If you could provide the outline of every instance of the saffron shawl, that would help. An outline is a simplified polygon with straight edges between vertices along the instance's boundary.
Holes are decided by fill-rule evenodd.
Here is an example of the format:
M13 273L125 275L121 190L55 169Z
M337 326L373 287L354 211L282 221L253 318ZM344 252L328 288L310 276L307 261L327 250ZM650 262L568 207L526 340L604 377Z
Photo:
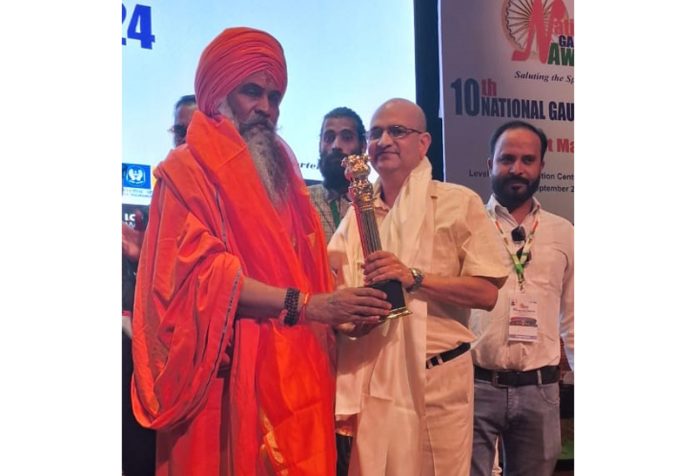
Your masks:
M288 234L265 192L245 144L232 124L225 117L210 118L197 111L190 125L186 144L174 150L157 169L149 223L140 260L133 323L134 376L132 390L134 412L141 425L158 430L158 475L242 475L275 474L325 476L336 469L333 418L334 384L328 356L330 331L324 326L304 324L286 327L274 316L255 319L237 315L237 306L245 276L277 287L294 287L315 293L327 292L332 286L320 222L310 203L306 187L296 173L288 173L291 181L288 211L292 218L292 234ZM297 170L289 153L284 162L288 170Z

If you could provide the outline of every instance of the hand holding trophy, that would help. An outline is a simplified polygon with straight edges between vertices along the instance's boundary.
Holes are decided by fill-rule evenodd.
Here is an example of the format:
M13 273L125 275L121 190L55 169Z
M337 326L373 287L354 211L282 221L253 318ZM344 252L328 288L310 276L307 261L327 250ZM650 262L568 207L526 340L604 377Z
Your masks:
M362 155L351 155L344 158L341 165L345 168L345 176L350 181L349 192L356 216L363 254L367 258L371 253L382 250L378 226L374 212L374 199L373 188L368 179L370 168L368 164L369 156L363 153ZM385 319L392 319L402 317L412 313L406 308L401 281L391 279L378 282L368 286L386 292L388 301L392 304L392 309Z

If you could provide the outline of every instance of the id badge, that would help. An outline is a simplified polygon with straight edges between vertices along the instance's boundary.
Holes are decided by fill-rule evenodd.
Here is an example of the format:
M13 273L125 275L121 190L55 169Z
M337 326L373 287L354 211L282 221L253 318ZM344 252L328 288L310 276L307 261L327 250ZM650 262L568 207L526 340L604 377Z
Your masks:
M510 296L509 309L509 317L508 342L536 342L538 338L538 300L535 294L515 292Z

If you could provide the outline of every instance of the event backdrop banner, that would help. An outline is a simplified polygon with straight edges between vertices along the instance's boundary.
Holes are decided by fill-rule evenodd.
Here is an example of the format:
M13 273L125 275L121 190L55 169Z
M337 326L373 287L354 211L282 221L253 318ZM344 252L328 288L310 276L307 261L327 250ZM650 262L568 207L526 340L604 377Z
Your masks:
M486 202L490 194L490 181L486 161L489 155L489 139L493 131L504 122L517 119L529 122L543 130L549 139L538 197L545 209L573 221L574 173L574 39L573 0L440 0L441 35L441 112L443 119L445 179L475 189Z

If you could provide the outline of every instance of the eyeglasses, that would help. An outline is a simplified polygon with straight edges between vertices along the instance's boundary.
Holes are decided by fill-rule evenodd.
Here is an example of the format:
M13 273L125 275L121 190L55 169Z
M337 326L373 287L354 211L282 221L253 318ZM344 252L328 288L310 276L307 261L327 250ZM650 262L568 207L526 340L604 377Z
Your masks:
M374 127L369 130L366 135L367 139L371 141L379 140L383 135L384 132L386 131L389 136L393 139L400 139L412 133L417 133L421 134L425 131L421 131L403 126L399 125L392 125L385 128L379 127Z
M177 137L182 139L186 137L187 130L187 126L179 124L175 124L167 131L171 133L172 133Z

